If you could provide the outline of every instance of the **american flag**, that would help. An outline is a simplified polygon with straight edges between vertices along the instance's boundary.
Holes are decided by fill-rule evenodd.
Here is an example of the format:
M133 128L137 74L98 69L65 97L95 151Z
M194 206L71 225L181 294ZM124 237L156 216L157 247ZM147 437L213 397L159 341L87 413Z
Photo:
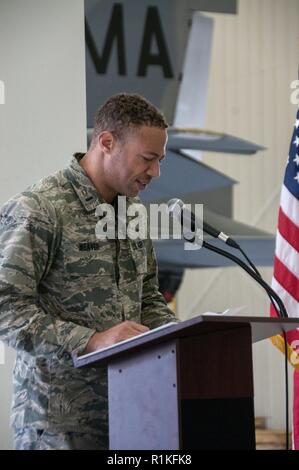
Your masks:
M291 142L281 195L278 222L274 263L274 270L272 282L272 287L281 298L290 317L299 317L299 108L298 110ZM291 363L295 367L294 378L293 426L293 444L295 449L299 449L299 330L294 330L287 333L288 351L288 357ZM284 341L281 335L272 338L273 343L284 353ZM271 304L270 311L271 316L277 316L277 313Z

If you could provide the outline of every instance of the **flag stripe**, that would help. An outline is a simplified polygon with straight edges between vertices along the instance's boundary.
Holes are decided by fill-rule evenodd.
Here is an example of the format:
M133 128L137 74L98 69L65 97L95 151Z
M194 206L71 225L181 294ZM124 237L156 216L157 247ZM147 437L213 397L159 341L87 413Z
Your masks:
M298 228L299 224L299 202L290 192L284 184L282 187L281 200L280 204L283 211L291 220Z
M279 227L279 231L282 236L286 240L299 252L299 227L293 223L291 219L286 215L282 208L280 208L279 213L279 221L278 223Z
M277 280L292 297L299 303L299 279L291 273L285 265L275 256L274 263L274 276Z
M284 239L278 231L276 238L276 248L275 255L288 269L292 273L299 279L299 254L288 241Z
M272 286L273 290L277 293L284 303L287 310L289 316L292 317L299 317L299 304L284 288L273 276L272 281ZM274 315L277 316L277 314Z

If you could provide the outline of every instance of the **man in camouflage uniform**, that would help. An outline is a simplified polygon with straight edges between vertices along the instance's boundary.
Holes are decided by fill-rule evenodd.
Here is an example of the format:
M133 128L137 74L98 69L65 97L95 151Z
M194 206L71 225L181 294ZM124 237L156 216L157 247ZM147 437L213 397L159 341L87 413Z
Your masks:
M72 353L88 353L131 337L174 320L173 316L158 289L156 260L151 240L136 241L129 239L97 239L95 230L98 219L95 213L97 206L103 202L116 206L119 193L126 196L127 207L139 200L136 195L154 178L160 175L160 160L164 157L167 137L165 120L157 109L138 95L120 94L110 98L97 112L92 142L86 154L75 154L67 168L41 180L24 192L12 198L1 208L0 220L0 339L18 351L14 373L14 392L12 422L15 433L15 448L20 449L103 449L108 447L107 400L107 372L105 368L73 368Z

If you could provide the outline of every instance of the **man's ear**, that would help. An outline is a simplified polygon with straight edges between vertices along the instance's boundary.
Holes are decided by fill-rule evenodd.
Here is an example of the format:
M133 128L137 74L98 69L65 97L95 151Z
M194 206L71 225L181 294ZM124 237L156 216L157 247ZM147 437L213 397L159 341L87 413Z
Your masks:
M100 147L101 150L106 154L110 154L114 146L115 146L116 140L113 134L109 131L102 131L98 137L98 143Z

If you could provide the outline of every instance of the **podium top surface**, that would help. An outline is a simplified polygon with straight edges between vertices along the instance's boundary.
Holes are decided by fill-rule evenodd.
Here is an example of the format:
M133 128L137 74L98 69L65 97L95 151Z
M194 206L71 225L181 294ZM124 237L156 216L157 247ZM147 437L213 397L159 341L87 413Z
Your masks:
M284 319L278 318L247 316L231 316L202 314L194 318L179 323L171 324L164 328L158 328L132 338L109 347L87 354L79 356L73 355L73 360L75 367L80 367L89 365L98 366L102 366L106 365L112 360L152 345L181 338L198 336L214 332L246 327L250 326L252 334L252 344L275 335L290 331L299 327L299 319L291 318Z

